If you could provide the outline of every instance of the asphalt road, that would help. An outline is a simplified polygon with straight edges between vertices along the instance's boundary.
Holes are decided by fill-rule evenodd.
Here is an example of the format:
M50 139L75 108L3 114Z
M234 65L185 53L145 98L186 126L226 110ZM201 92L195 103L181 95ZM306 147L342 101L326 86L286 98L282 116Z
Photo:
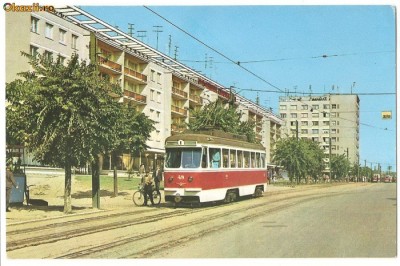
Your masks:
M154 254L158 258L393 258L397 256L397 248L396 213L397 205L396 184L379 183L371 186L362 186L353 191L320 198L267 214L226 229L217 231L162 253Z

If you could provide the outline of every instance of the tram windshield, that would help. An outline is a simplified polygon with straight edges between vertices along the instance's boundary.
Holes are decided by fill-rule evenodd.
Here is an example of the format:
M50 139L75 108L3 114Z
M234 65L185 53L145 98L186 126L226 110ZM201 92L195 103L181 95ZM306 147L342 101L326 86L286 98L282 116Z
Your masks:
M169 168L200 168L202 148L167 148L166 151L166 167Z

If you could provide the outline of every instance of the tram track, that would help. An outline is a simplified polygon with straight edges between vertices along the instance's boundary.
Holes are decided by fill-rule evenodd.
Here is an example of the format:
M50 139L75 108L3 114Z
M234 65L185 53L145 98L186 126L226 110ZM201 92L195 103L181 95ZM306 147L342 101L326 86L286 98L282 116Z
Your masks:
M97 244L88 248L83 246L77 250L67 253L53 256L59 258L74 258L87 257L121 247L130 243L137 241L151 241L152 237L184 229L206 224L208 222L212 222L227 216L238 214L259 208L263 208L268 212L291 207L294 203L288 203L284 206L283 202L292 201L312 200L312 191L307 190L305 191L286 191L286 193L277 193L265 194L260 199L266 198L270 195L275 197L257 203L245 204L250 201L243 201L227 204L221 204L200 208L194 208L186 209L182 208L171 210L163 207L159 208L130 211L106 213L97 215L92 217L82 217L78 216L73 220L64 222L57 219L55 223L48 221L49 224L39 227L40 222L34 223L28 228L17 229L13 228L7 232L7 240L6 251L17 251L26 248L44 245L64 241L75 238L86 237L98 233L121 229L125 227L155 223L161 221L168 221L185 215L202 216L202 218L184 223L179 223L179 226L172 226L163 228L149 232L134 232L135 235L125 238ZM130 254L126 254L120 257L144 257L150 251L156 252L161 247L167 247L194 237L203 235L214 229L206 229L178 239L146 248L146 250L137 250L137 252ZM217 226L216 228L231 226L242 220L237 221L229 221L226 225ZM275 209L267 210L274 204L279 204ZM243 221L250 219L255 215L249 215L249 218L243 217ZM101 220L101 224L91 225L91 223ZM218 213L213 214L208 214L214 210Z
M299 204L313 200L316 200L325 197L333 196L338 194L325 194L317 196L303 195L298 195L286 198L282 205L282 200L276 200L268 202L270 203L277 203L277 206L269 207L263 202L250 206L246 206L210 215L205 215L203 218L175 225L145 233L139 234L122 239L113 242L95 246L60 256L56 258L66 259L79 258L88 258L96 254L104 254L118 248L124 250L131 250L128 248L123 248L124 245L128 245L134 242L140 241L149 242L154 242L155 244L134 252L123 255L119 258L142 258L146 257L150 254L154 254L158 252L195 239L218 230L226 229L230 227L268 213L286 209ZM154 237L158 237L165 234L172 235L177 231L182 232L189 228L197 227L200 225L206 225L204 229L194 233L188 229L189 233L176 239L166 239L162 244L157 241L150 241ZM238 214L255 210L260 208L264 211L257 211L250 215L245 215L238 219L229 221L215 225L214 221L234 214ZM207 226L207 224L212 224L212 226ZM304 198L299 200L299 198Z

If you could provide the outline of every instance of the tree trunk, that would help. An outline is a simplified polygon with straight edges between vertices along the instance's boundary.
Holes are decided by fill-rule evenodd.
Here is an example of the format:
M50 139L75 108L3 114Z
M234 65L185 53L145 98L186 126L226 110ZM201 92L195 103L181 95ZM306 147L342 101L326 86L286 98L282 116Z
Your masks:
M92 163L92 207L95 208L100 208L100 172L99 157L97 156L95 156L95 158L93 162Z
M113 154L112 158L113 164L113 175L114 191L114 197L117 197L118 195L118 185L117 170L116 157L117 159L116 152L111 153Z
M71 195L71 187L72 181L71 172L71 168L70 163L67 163L65 167L65 181L64 200L64 213L67 214L72 212Z

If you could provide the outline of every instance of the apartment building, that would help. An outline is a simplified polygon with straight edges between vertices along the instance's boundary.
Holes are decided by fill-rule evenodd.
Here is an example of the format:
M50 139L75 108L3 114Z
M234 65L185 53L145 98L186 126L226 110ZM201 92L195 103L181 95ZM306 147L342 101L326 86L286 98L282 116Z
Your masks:
M89 60L89 38L88 36L89 32L80 27L65 20L51 13L42 11L44 12L5 12L5 20L6 38L5 43L6 53L5 63L6 75L5 75L7 83L19 78L18 73L30 70L30 66L27 58L21 56L21 51L33 55L39 53L55 59L58 56L65 60L69 58L74 54L78 54L82 60ZM24 158L24 163L30 165L37 165L38 163L33 160L33 156L22 149L17 149L12 153Z
M27 47L34 46L39 48L38 52L51 51L53 55L58 54L68 57L75 51L82 53L81 58L89 58L91 62L97 63L99 72L111 82L119 84L124 95L119 101L124 104L128 104L138 111L142 112L155 122L155 129L147 143L149 147L145 152L136 155L122 154L118 157L117 165L120 170L138 169L140 164L144 163L149 171L156 165L163 164L164 154L164 141L168 136L184 131L191 118L191 114L205 105L218 99L228 104L233 102L243 114L243 119L252 119L257 123L255 129L258 138L266 148L269 158L275 142L280 138L280 128L283 122L278 116L245 98L235 94L229 89L197 72L105 22L76 7L70 6L62 8L56 8L56 13L50 14L34 13L27 15L27 22L21 24L16 21L7 24L7 29L14 23L22 28L31 25L39 16L39 27L45 30L48 23L53 25L53 39L58 39L57 46L48 47L48 40L44 34L44 39L35 41L27 40L19 40ZM67 48L59 42L61 35L59 28L67 31L66 38L78 36L77 49L65 50ZM19 66L12 62L19 59L19 54L11 53L9 60L11 67L6 71L17 72L21 71L30 66ZM101 162L103 170L110 170L112 165L111 156L104 155ZM11 34L7 36L8 49L16 49L11 45L17 36ZM11 81L13 76L8 72Z
M5 16L6 40L5 44L6 52L6 82L10 82L18 78L17 73L29 70L28 60L21 57L21 52L25 52L33 55L38 53L55 58L59 56L64 59L70 58L72 54L77 53L82 60L89 60L89 37L87 37L89 32L80 27L65 20L51 13L42 11L44 12L5 12Z
M319 143L325 152L325 161L327 164L327 170L329 170L329 154L334 155L346 155L351 164L358 164L360 159L359 154L359 107L360 101L357 95L328 94L316 97L310 96L286 96L280 97L280 116L286 122L284 133L284 137L295 137L309 139Z

